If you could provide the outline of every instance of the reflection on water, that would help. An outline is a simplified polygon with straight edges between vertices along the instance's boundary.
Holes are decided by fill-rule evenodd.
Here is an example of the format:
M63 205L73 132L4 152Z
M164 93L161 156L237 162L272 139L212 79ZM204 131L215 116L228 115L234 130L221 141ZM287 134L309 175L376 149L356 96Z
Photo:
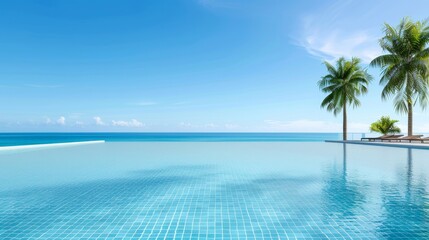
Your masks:
M381 236L390 239L399 238L399 237L411 239L419 238L420 239L429 239L429 208L428 195L425 178L421 178L417 179L413 174L413 149L407 149L407 164L406 171L399 174L401 180L399 185L395 184L382 184L381 189L382 202L383 206L382 211L382 216L378 230Z
M399 238L408 239L429 239L429 201L426 180L426 175L417 177L413 175L413 149L405 149L407 158L403 163L405 167L398 171L398 181L392 182L382 180L378 190L373 188L378 186L376 182L369 186L364 179L348 175L348 145L343 144L342 149L342 162L338 161L333 164L326 173L322 196L323 200L322 202L326 221L337 224L340 226L344 224L352 231L356 228L361 228L364 226L349 224L354 221L360 221L364 217L373 222L364 227L376 230L377 238L390 239L395 239ZM381 203L374 202L378 194L381 199Z
M329 218L335 218L335 221L350 220L356 217L355 209L361 210L361 206L365 203L365 185L354 179L348 179L347 172L347 145L343 143L343 157L341 162L337 162L327 173L327 177L324 183L323 194L325 212L327 213ZM340 167L337 165L339 164L343 165Z

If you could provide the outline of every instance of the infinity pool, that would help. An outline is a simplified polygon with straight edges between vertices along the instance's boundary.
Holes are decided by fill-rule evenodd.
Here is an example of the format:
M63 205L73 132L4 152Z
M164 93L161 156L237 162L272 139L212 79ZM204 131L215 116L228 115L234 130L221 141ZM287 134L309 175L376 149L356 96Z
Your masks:
M0 239L276 239L429 239L429 150L423 150L314 142L129 142L108 142L99 144L41 149L0 152Z

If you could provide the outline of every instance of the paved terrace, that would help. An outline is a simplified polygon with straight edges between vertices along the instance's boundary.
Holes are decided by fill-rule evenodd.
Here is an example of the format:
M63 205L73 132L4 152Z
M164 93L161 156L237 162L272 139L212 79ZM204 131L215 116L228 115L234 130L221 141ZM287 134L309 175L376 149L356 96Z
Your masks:
M428 149L429 151L429 143L416 143L392 142L370 141L372 142L367 141L353 140L349 140L345 141L341 140L335 141L337 140L327 140L324 142L333 143L343 143L352 144L367 145L378 146L395 147L404 148L423 149Z

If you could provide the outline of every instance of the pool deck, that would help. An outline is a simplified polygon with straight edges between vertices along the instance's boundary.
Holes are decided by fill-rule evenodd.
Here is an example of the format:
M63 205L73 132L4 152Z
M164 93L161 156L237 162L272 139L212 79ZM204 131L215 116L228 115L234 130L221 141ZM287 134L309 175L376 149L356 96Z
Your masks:
M391 142L378 142L370 141L372 142L367 141L353 140L349 140L345 141L341 140L327 140L324 142L333 143L337 143L356 144L361 145L380 146L390 147L405 148L421 149L425 149L429 150L429 144L427 143L411 143Z

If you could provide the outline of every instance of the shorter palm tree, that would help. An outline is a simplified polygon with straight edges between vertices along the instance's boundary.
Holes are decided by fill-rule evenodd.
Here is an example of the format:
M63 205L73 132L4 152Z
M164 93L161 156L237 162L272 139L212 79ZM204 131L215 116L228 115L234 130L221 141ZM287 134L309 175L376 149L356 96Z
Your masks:
M395 125L398 121L398 120L389 119L391 118L388 116L382 116L380 119L375 122L371 124L370 128L371 132L376 132L380 133L384 135L391 134L400 133L401 131L401 129Z
M351 106L356 107L360 106L360 102L358 98L360 96L367 93L367 87L372 79L372 78L360 65L360 58L352 58L350 61L343 58L337 60L335 67L327 62L324 63L328 72L318 83L318 85L321 91L328 94L322 102L321 107L326 109L332 112L336 115L341 112L343 113L343 140L347 140L347 106L351 105Z

